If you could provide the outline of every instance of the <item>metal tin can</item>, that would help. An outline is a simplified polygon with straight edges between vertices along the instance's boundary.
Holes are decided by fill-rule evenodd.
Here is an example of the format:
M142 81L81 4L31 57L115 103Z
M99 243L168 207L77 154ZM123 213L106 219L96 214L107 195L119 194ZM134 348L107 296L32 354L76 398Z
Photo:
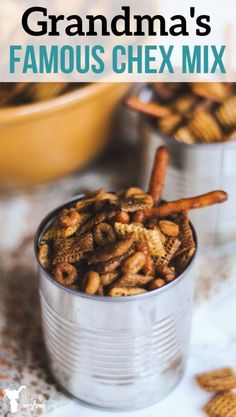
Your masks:
M129 410L141 408L153 404L167 395L179 383L184 371L187 357L191 323L191 316L193 300L193 259L188 268L174 281L160 289L137 296L115 298L100 296L90 296L68 288L61 285L39 265L41 307L44 336L51 370L58 383L68 392L81 401L93 406L114 410ZM51 223L60 210L68 205L68 203L48 215L40 225L35 238L35 249L37 258L37 246L41 236ZM79 196L71 201L78 200Z
M199 248L222 246L236 241L236 224L235 220L236 204L236 141L222 143L202 144L195 144L191 145L178 142L170 137L165 136L160 133L146 120L142 119L142 132L143 136L142 140L141 165L141 184L145 189L148 185L146 180L150 175L153 162L153 156L157 147L163 145L168 147L170 154L170 163L167 174L164 194L163 198L167 200L172 200L206 193L215 189L221 189L229 193L229 199L225 204L208 207L203 210L194 210L190 213L190 217L194 224L198 232Z

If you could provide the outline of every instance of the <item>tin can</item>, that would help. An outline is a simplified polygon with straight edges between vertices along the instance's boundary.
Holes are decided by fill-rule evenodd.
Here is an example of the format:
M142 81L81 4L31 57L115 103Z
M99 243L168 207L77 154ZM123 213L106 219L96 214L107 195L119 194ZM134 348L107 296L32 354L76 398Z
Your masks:
M187 144L178 142L172 138L161 134L154 127L148 120L142 119L141 123L142 127L141 158L141 177L140 182L144 189L148 188L147 178L150 177L153 160L153 156L157 147L164 145L168 147L170 155L170 162L166 178L165 188L163 198L167 200L173 200L203 194L216 189L221 189L225 191L229 194L229 199L226 203L205 208L202 210L195 210L191 211L190 216L198 232L199 248L204 248L209 247L213 248L231 244L236 240L236 224L235 220L236 206L236 141L229 142L206 144Z
M41 309L44 337L52 373L61 387L79 400L93 406L113 410L130 410L142 408L155 403L167 395L177 384L183 375L188 354L193 298L193 259L188 268L174 281L160 289L137 296L115 298L100 296L92 296L67 288L60 284L39 264ZM37 258L37 248L40 238L61 209L69 205L65 204L47 216L40 225L35 238L35 249Z

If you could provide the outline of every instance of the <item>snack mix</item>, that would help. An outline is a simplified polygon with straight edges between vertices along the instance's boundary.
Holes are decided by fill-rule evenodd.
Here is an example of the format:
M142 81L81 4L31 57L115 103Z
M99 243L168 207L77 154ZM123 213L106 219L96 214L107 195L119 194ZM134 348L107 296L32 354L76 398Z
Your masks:
M215 394L205 406L204 405L203 411L210 417L236 417L236 394L233 392L231 390L236 388L236 375L232 368L226 367L228 368L222 368L202 374L196 376L196 381L202 390L213 393Z
M78 83L66 83L60 82L46 83L21 83L0 83L0 107L5 107L14 106L22 104L27 104L35 102L38 102L53 98L65 93L70 92L82 85Z
M153 96L153 101L145 103L135 96L127 98L127 105L129 108L157 119L157 129L162 133L170 136L177 141L189 144L217 142L222 142L236 139L236 92L235 83L205 82L195 82L191 83L158 83L152 84Z
M115 193L107 192L103 189L86 195L81 199L72 203L66 208L62 210L52 224L42 236L38 249L38 256L41 264L59 283L75 290L81 291L91 295L105 295L113 297L139 295L160 288L171 282L181 274L189 264L195 253L195 242L191 226L188 219L188 210L222 202L227 199L227 194L222 191L216 191L197 197L165 203L161 199L169 156L168 151L164 146L157 150L148 194L138 188L131 188Z

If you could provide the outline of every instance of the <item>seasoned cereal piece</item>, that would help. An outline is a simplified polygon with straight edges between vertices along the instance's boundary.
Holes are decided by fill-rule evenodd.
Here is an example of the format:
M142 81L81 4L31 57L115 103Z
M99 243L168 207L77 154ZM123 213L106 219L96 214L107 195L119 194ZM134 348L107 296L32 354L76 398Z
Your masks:
M122 260L120 259L123 257L117 257L119 258L115 258L108 260L110 261L100 262L98 263L93 265L93 268L98 272L102 274L110 273L115 271L121 264Z
M81 219L80 225L82 225L87 222L87 221L91 219L92 215L92 213L85 212L81 212L79 213L80 217L80 221Z
M190 84L190 87L194 94L201 97L217 102L223 102L228 97L229 93L229 91L226 85L226 84L219 82L194 82Z
M146 256L141 252L137 252L124 261L121 267L122 272L125 274L130 274L128 273L136 274L143 268L146 262Z
M232 392L224 392L222 393L217 395L212 398L203 409L204 412L210 417L236 417L236 394Z
M69 226L71 227L58 227L58 225L55 225L53 226L45 232L42 239L45 241L51 240L59 238L64 238L72 236L76 233L79 227L79 225Z
M142 189L140 192L138 188L130 188L128 191L128 195L127 197L125 192L124 196L120 196L120 200L117 204L118 209L120 207L123 212L130 212L134 214L137 210L141 210L146 207L152 207L154 202L152 196L143 192ZM135 192L136 189L136 194Z
M217 142L221 141L223 133L222 132L216 120L215 119L209 112L205 111L197 111L193 116L190 121L189 120L188 126L193 133L193 134L197 136L200 141L205 142Z
M142 195L142 198L139 194L137 198L137 195L136 198L132 197L125 199L121 199L118 201L106 207L111 210L112 210L128 212L129 213L133 213L133 212L145 210L152 207L153 205L153 201L151 197L152 196Z
M116 280L118 277L118 272L107 272L109 273L100 274L101 282L103 286L107 286L113 284Z
M71 263L75 263L82 259L85 253L93 250L93 237L91 233L88 233L83 236L79 237L73 237L65 239L56 239L54 242L54 250L53 263L54 265L58 263L64 262Z
M133 234L134 238L134 241L138 243L145 242L147 243L150 251L152 255L157 256L164 256L165 252L161 239L160 234L158 230L149 230L143 227L142 225L138 224L130 224L126 225L119 223L115 223L115 229L116 233L122 237L124 237L128 235Z
M142 272L146 275L150 276L154 276L155 272L155 264L152 256L148 247L147 243L143 242L138 245L137 250L141 252L145 255L145 263L142 269Z
M137 194L133 196L134 199L139 200L147 205L147 206L152 207L154 203L153 199L151 195L146 193L142 193L144 194Z
M136 252L134 248L130 248L125 254L119 257L114 258L109 260L109 261L99 263L93 266L94 269L98 272L102 274L113 272L119 267L120 267L121 263L131 255Z
M108 213L101 213L97 215L96 215L90 219L81 226L78 231L80 235L82 235L87 232L92 230L95 226L105 221L106 221L107 217L108 217Z
M196 380L201 388L205 391L210 392L227 391L236 388L236 375L233 370L232 368L221 368L216 370L197 375Z
M195 250L195 243L191 226L189 220L188 215L186 212L179 216L176 220L176 221L179 225L179 232L178 239L180 240L181 244L176 255L180 255L181 253L193 250Z
M108 203L113 203L118 200L118 197L114 194L105 192L99 197L97 199L94 204L94 211L97 212L101 211L105 208Z
M84 198L77 201L75 207L79 212L85 210L90 209L93 205L105 192L104 188L103 188L91 193L87 193Z
M153 277L147 275L147 276L139 274L133 273L127 273L123 275L115 282L114 287L118 288L119 287L124 287L122 288L129 287L140 287L144 286L150 282L152 279L153 281Z
M53 272L54 276L58 282L64 285L69 286L70 286L75 283L78 278L78 274L77 270L74 266L69 263L63 262L63 263L56 264Z
M73 208L69 209L64 209L61 214L59 220L61 226L66 227L76 226L81 224L81 215Z
M161 277L166 279L167 274L168 275L175 274L175 268L172 266L170 267L165 264L159 263L160 264L156 265L156 274L161 276Z
M199 140L187 126L182 126L175 132L174 137L178 142L180 142L188 144L193 144L199 142Z
M116 235L112 226L106 223L101 223L97 225L94 230L94 239L97 244L101 246L106 246L106 245L114 243L116 240Z
M123 193L123 197L125 198L129 198L132 197L136 195L141 195L145 194L144 192L141 188L135 187L131 187L129 188Z
M114 287L108 292L108 296L115 297L122 297L133 296L143 294L147 292L145 289L136 287L132 287L118 288Z
M159 126L159 130L163 133L167 135L171 134L180 124L182 121L182 117L179 115L174 113L164 118L160 119L158 126Z
M216 116L222 126L227 129L236 127L236 95L231 97L222 104L219 107L216 112Z
M157 259L156 263L157 267L160 265L168 266L170 262L178 250L181 244L181 241L177 238L173 237L169 237L165 240L167 241L164 243L165 254Z
M197 101L198 100L197 97L196 97L190 93L191 94L187 93L177 98L172 104L174 110L184 116L187 113L193 108Z
M97 264L101 262L105 262L120 256L124 255L132 246L134 242L134 236L132 236L132 235L127 238L123 240L104 248L100 248L93 252L88 260L89 265L90 264Z
M49 245L47 244L41 244L39 247L38 252L38 256L41 266L46 269L50 269L51 264L50 249Z
M193 257L193 256L195 252L195 247L192 247L192 248L182 252L181 253L180 255L176 256L175 260L176 268L179 272L180 273L185 270Z
M233 368L229 367L223 367L221 368L220 368L202 373L197 375L196 378L198 382L206 380L204 379L206 378L222 378L235 375Z
M65 90L68 84L67 83L57 82L50 83L45 82L43 83L28 83L27 89L24 93L25 97L26 97L31 101L40 101L58 96L60 94Z

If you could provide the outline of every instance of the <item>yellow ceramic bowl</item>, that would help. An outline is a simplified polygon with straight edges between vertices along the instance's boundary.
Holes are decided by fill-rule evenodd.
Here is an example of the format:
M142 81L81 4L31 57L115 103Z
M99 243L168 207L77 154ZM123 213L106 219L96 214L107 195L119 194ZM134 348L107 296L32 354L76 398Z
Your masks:
M0 188L26 186L54 179L81 167L94 157L101 151L108 140L112 121L112 115L116 106L129 88L129 84L113 83L94 83L78 89L72 92L44 102L10 108L0 109Z

